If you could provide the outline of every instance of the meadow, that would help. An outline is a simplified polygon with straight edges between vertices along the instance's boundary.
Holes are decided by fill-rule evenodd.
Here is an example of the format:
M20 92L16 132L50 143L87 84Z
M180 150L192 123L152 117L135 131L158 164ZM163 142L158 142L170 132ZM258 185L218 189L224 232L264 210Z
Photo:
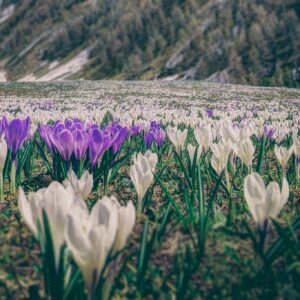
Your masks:
M300 295L300 217L299 213L300 181L300 91L295 89L269 88L189 82L166 82L67 81L52 83L0 83L0 299L260 299L299 299Z

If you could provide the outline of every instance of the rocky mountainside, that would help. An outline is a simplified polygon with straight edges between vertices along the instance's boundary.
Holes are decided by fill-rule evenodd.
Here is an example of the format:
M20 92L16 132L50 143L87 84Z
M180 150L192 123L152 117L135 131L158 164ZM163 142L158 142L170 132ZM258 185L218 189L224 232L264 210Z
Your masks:
M300 0L111 0L0 0L0 81L9 80L44 81L59 79L190 79L209 81L272 86L300 87Z

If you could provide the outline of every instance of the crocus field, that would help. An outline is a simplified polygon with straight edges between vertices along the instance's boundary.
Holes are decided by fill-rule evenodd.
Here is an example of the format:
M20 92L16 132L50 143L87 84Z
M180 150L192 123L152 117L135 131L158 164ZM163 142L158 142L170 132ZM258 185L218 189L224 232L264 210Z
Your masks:
M106 299L300 299L300 102L300 90L267 88L188 82L82 82L51 83L8 83L0 85L0 299Z

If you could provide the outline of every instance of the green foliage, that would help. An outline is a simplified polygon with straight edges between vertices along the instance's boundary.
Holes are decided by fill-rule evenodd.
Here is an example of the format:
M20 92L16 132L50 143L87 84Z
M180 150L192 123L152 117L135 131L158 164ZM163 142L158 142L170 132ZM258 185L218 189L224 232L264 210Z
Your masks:
M15 2L16 8L12 17L0 25L0 41L3 46L0 50L0 58L9 58L6 68L9 78L15 79L25 75L28 70L45 73L42 62L67 59L83 48L91 47L90 61L77 76L89 79L113 78L132 79L150 79L176 75L180 78L195 79L258 85L296 87L300 86L300 38L299 6L296 0L261 1L257 2L249 0L243 1L189 0L183 1L155 0L108 1L102 0L86 2L82 0L42 1L26 0L24 1L4 1L5 6Z

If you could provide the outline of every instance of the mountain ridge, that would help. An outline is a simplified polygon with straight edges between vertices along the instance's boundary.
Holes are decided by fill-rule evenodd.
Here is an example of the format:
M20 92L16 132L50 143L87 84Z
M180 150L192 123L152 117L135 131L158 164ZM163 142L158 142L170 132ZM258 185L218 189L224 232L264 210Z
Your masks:
M238 84L296 87L300 87L300 8L297 0L259 0L255 1L245 0L134 0L126 1L116 0L112 1L102 0L50 0L46 1L28 0L1 0L0 5L0 33L0 79L15 80L40 80L49 78L48 74L54 74L50 79L162 79L166 80L187 79ZM66 68L72 64L75 59L78 68ZM83 56L82 62L77 58L83 53L88 53L88 57ZM54 76L57 70L58 76Z

